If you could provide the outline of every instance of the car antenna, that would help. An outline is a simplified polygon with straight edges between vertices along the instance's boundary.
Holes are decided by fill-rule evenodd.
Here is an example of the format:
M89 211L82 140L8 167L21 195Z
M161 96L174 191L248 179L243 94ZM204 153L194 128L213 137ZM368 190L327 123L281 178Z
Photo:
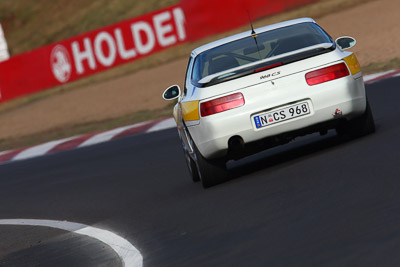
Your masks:
M250 23L251 29L252 30L251 33L252 37L256 38L257 36L256 32L255 32L251 18L249 12L249 11L247 8L247 12Z
M259 56L260 60L261 58L261 56L258 44L257 38L258 36L254 29L250 14L248 9L247 8L247 12L251 27L251 36L254 38L256 45Z

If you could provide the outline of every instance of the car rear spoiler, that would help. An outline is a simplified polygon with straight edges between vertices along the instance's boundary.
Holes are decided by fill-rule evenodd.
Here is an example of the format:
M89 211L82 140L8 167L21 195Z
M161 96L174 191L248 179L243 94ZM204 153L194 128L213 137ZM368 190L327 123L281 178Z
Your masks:
M319 44L300 49L289 52L276 56L240 66L235 68L229 69L224 71L209 75L198 81L198 84L203 86L207 84L213 80L220 77L221 78L228 77L235 74L235 72L243 69L247 69L253 66L258 66L256 65L264 64L269 62L278 61L283 58L289 57L297 54L304 53L310 51L322 49L327 49L331 48L336 44L332 43L321 43Z

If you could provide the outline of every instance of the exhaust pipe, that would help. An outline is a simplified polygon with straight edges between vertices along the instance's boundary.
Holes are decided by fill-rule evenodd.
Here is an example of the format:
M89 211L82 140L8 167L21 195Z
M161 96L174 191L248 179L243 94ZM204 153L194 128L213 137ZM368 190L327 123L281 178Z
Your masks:
M235 159L239 159L243 156L245 148L244 141L241 136L234 136L230 138L228 142L228 154L230 158Z

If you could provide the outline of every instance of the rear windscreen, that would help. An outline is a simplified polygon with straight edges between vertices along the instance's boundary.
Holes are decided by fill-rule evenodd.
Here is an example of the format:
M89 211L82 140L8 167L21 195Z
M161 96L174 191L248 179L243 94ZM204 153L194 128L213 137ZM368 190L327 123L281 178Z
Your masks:
M193 68L192 75L192 81L196 83L205 77L214 74L269 58L311 46L323 43L332 43L331 39L316 23L307 22L273 30L261 33L231 42L211 49L203 52L196 57Z

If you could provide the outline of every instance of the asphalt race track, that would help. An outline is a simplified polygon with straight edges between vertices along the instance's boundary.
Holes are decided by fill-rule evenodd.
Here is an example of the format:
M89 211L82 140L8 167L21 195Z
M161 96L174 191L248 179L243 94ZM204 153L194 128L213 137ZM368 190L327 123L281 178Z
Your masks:
M175 129L125 138L93 146L28 160L24 160L0 165L0 219L40 219L76 222L108 230L128 240L142 253L144 266L400 266L400 92L400 78L392 78L368 85L367 90L377 127L376 134L350 141L340 140L333 131L322 137L317 134L300 138L288 145L275 148L229 166L233 178L226 183L204 190L199 183L193 184L188 175L177 134ZM2 225L0 229L0 266L121 266L121 260L107 245L90 238L62 230L43 227Z

